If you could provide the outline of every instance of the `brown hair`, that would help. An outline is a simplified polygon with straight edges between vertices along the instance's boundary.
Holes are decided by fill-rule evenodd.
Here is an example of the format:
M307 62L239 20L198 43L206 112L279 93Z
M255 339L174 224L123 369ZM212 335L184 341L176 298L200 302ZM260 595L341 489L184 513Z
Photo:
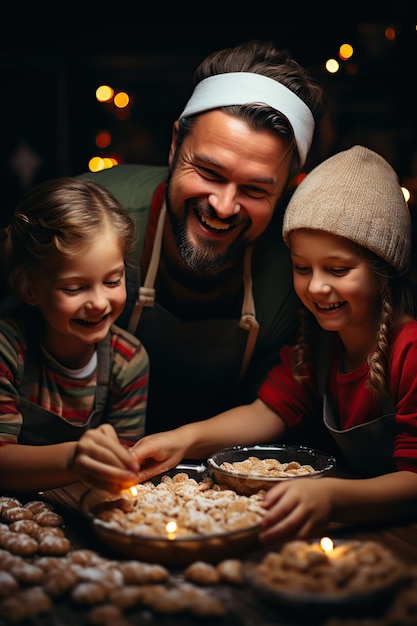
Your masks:
M281 83L296 94L309 108L316 122L323 116L323 90L310 75L308 71L302 67L289 55L288 51L276 48L272 42L254 39L233 47L215 51L203 60L194 72L195 85L210 76L232 72L253 72L269 77ZM289 181L299 172L300 167L298 154L291 125L285 116L269 106L262 104L248 104L223 107L228 113L240 118L255 130L273 132L286 140L292 152L289 171ZM178 142L178 148L190 130L196 116L180 119Z
M62 177L46 181L29 190L18 205L13 215L10 227L10 246L8 258L9 283L13 290L21 295L28 278L33 269L46 262L57 252L67 255L76 254L81 247L97 239L106 227L110 227L121 248L125 262L132 256L136 239L135 224L130 216L109 191L91 180L68 177Z

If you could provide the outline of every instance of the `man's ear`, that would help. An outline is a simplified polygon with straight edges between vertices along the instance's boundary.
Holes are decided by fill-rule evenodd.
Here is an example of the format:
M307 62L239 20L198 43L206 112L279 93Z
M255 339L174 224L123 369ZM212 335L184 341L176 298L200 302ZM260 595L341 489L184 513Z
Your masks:
M168 161L169 165L171 165L176 150L177 144L179 122L180 121L176 120L173 125L171 144L169 152L169 156Z

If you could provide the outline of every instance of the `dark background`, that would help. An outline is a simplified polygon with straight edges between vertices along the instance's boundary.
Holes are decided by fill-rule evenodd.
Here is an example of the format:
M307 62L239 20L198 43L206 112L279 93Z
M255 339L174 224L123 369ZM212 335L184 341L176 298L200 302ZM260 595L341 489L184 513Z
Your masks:
M0 45L1 100L0 111L1 150L0 219L5 222L17 199L26 187L43 179L63 175L75 175L87 170L89 159L95 155L116 155L122 162L166 164L172 125L191 94L194 68L210 52L256 37L272 40L279 47L287 49L324 86L327 110L318 130L313 150L306 165L307 170L337 150L361 143L381 153L397 170L400 180L413 193L409 207L415 206L417 191L417 120L415 96L417 81L417 2L406 0L392 2L319 4L312 2L192 2L145 3L120 1L114 2L17 2L3 6ZM118 119L113 106L97 103L94 90L102 83L110 84L115 90L124 89L134 98L127 119ZM355 55L350 63L343 63L340 73L332 76L325 71L324 64L329 57L337 58L338 47L345 42L354 45ZM96 135L102 128L110 131L113 141L107 149L99 150L95 143ZM384 35L386 27L395 28L396 38L389 42Z

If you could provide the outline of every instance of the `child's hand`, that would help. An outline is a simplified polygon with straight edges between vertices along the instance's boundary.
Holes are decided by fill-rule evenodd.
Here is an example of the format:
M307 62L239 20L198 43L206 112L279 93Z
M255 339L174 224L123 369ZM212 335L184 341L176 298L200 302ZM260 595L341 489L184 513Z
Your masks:
M140 467L138 475L138 482L143 482L157 475L165 472L171 469L181 462L184 457L185 449L180 434L175 430L171 430L146 436L140 439L129 451L132 456Z
M137 483L137 475L139 468L137 461L121 443L115 430L110 424L102 424L98 428L87 430L76 444L73 454L68 464L70 471L77 473L81 479L101 488L117 493Z
M284 481L274 486L266 493L263 505L266 511L261 524L262 530L259 537L262 542L267 543L274 541L280 542L297 539L306 539L321 536L329 524L332 507L330 485L326 478L314 479L310 478L299 478L292 480Z

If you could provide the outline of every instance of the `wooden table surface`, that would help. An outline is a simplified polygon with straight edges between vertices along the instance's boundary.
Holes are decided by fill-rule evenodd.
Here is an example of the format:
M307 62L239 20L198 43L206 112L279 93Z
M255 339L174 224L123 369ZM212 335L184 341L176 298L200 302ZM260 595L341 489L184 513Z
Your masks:
M275 603L271 603L257 597L248 585L238 586L221 584L212 587L213 594L227 606L228 612L224 618L197 618L186 614L170 615L157 614L139 607L124 613L128 625L151 626L158 624L165 626L194 626L198 623L207 626L342 626L405 626L417 626L417 605L413 618L406 622L396 622L389 619L389 611L396 599L395 595L383 610L376 608L375 614L357 614L353 616L338 615L338 611L326 610L321 615L307 614L290 611ZM374 527L331 525L327 534L335 539L355 539L376 541L391 549L393 553L410 566L417 565L417 523L407 523ZM51 498L51 491L44 494L29 494L16 496L23 502L35 499L53 502L54 509L64 517L64 532L70 540L73 548L87 548L111 560L128 558L116 554L101 542L95 534L90 524L83 514L63 498ZM68 601L60 600L55 603L52 611L23 623L38 626L79 626L87 623L87 610L82 609ZM265 548L257 547L238 557L243 561L260 559L267 551L278 549L278 545ZM171 574L175 577L182 577L182 569L171 568ZM0 624L11 624L3 620L0 616ZM417 579L414 593L417 597ZM405 592L401 589L398 594ZM119 626L115 623L110 626Z

